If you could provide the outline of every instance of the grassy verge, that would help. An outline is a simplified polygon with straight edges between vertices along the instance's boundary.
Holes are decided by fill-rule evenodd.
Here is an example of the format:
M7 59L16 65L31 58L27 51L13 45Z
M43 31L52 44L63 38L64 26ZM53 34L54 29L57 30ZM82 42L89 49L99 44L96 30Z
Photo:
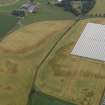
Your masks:
M15 9L16 9L22 5L25 1L26 0L20 0L16 2L16 3L4 6L0 6L0 12L3 13L8 13Z
M34 14L30 14L25 17L23 24L28 24L36 21L40 21L53 20L63 20L74 19L75 21L75 17L72 13L64 11L63 8L57 7L53 5L48 5L47 2L49 0L42 1L44 0L38 0L36 1L40 3L40 8L38 12Z

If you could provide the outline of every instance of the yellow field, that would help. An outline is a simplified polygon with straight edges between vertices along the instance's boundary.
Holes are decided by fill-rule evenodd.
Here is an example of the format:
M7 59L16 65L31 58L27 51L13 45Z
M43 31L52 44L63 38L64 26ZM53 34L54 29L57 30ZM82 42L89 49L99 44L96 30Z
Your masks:
M33 75L35 73L37 65L38 65L48 52L53 45L59 38L61 35L61 33L65 31L67 27L73 24L73 21L50 21L52 22L45 21L47 22L41 22L35 23L20 29L17 31L8 35L5 39L0 42L0 105L26 105L28 98L29 92L32 85Z
M50 22L46 21L44 22L40 22L34 23L30 25L18 30L18 31L15 32L6 37L0 44L0 51L3 51L3 48L5 51L20 52L25 52L37 47L44 41L50 37L54 34L61 31L65 28L68 27L69 23L70 25L70 21L54 21Z
M101 97L105 88L105 63L103 62L98 61L85 58L82 57L72 56L70 53L75 45L83 30L85 26L88 22L100 23L105 24L105 19L99 18L95 19L88 19L79 21L65 36L56 47L54 50L41 67L37 76L37 80L35 84L44 92L48 94L62 99L67 100L71 102L75 103L78 105L99 105L100 99L103 97Z

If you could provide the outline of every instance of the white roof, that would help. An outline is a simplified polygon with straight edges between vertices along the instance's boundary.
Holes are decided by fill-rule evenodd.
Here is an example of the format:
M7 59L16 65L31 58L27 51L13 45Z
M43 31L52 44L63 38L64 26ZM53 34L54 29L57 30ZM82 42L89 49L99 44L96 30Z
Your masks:
M62 2L62 0L58 0L58 2Z
M71 54L84 57L90 58L98 60L105 61L105 25L90 23L88 23L85 28L82 34L76 44L72 52L71 53Z
M29 7L28 6L28 11L31 12L33 12L36 8L37 7L33 5Z

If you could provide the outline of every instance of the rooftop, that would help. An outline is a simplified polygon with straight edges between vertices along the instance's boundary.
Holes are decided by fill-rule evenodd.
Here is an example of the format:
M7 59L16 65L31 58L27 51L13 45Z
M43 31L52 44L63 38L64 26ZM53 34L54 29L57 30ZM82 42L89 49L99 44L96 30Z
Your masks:
M88 23L85 28L79 39L76 44L72 52L71 53L71 54L83 57L85 57L98 60L105 61L105 25L90 23Z

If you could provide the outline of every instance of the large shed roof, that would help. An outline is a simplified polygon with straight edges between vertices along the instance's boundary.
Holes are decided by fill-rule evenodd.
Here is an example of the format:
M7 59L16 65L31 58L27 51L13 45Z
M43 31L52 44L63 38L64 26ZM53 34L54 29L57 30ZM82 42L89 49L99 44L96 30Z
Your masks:
M76 44L72 52L71 53L71 54L84 57L90 58L98 60L105 61L105 25L90 23L88 23L85 28L79 39Z

